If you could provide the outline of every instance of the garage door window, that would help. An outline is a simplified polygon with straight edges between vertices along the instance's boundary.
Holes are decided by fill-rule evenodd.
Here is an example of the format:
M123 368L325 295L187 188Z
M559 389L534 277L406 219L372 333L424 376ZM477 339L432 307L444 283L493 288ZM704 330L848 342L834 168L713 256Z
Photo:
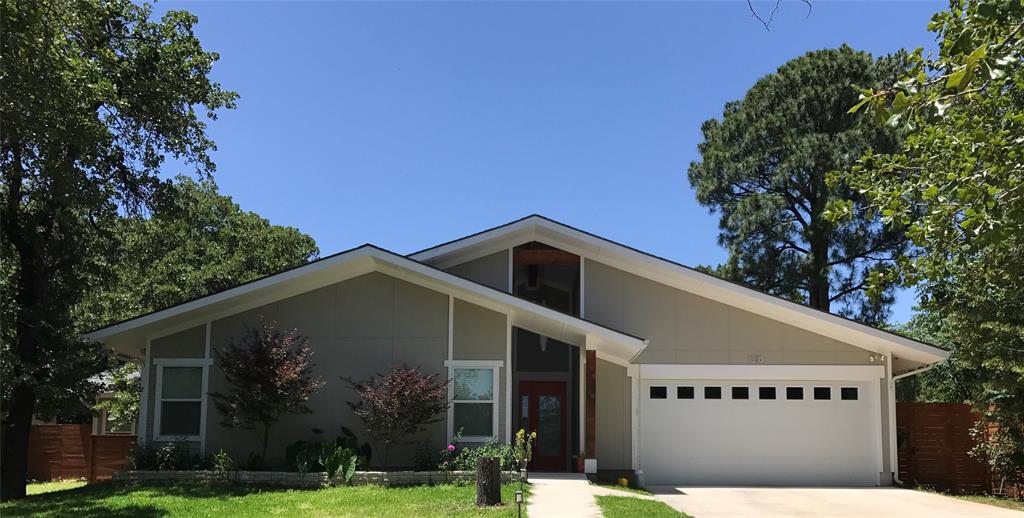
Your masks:
M650 399L667 399L667 387L663 386L651 386L649 390L649 395Z
M831 400L831 387L815 387L813 390L814 400Z
M804 391L802 387L786 387L786 400L802 400L804 397Z
M858 389L855 387L842 387L841 390L841 400L858 400Z
M704 399L721 399L722 395L722 391L721 387L704 387Z
M677 386L677 399L694 399L694 387L690 386Z
M732 399L737 400L745 400L749 399L749 387L732 387L731 391L732 393Z
M764 400L772 400L776 399L776 387L759 387L758 391L759 395L759 399Z

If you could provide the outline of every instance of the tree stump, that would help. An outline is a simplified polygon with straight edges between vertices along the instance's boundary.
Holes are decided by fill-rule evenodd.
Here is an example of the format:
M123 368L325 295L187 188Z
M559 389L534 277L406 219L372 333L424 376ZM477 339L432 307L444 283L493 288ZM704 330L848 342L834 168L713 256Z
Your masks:
M496 457L479 457L477 461L476 472L476 504L479 506L495 506L501 504L501 492L500 459Z

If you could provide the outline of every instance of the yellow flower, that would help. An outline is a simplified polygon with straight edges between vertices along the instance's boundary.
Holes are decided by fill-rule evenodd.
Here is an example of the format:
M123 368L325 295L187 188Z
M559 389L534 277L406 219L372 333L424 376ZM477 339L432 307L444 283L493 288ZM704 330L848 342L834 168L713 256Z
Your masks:
M536 439L537 435L536 431L532 432L531 431L530 437L531 435L531 439Z

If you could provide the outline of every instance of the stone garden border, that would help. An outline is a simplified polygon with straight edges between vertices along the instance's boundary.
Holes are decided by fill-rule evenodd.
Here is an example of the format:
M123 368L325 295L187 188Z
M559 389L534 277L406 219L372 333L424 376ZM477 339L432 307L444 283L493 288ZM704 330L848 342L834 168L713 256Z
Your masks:
M230 471L224 472L204 470L188 471L165 471L135 470L113 473L112 480L116 482L139 483L167 483L188 481L219 482L304 488L316 488L330 486L345 486L345 482L339 478L329 479L325 472L304 473L276 471ZM453 483L476 483L476 471L357 471L351 480L352 485L402 486ZM501 471L502 482L518 481L519 476L517 472Z

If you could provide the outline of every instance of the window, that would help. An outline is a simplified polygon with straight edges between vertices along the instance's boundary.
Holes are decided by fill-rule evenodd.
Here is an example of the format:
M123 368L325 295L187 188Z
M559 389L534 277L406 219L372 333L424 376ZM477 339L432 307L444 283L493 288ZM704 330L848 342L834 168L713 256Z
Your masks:
M694 391L694 387L690 386L677 386L677 399L694 399L695 395Z
M461 431L463 440L474 442L486 442L496 438L498 425L498 395L499 369L502 365L502 361L447 361L452 382L450 386L451 404L449 415L450 431L453 435Z
M858 400L858 389L855 387L841 387L841 400Z
M667 399L667 387L663 386L651 386L649 389L649 395L650 399Z
M721 387L708 386L704 388L704 399L721 399L722 395L722 391Z
M745 400L749 399L749 387L732 387L731 392L732 399L737 400Z
M764 400L772 400L776 399L776 387L759 387L758 391L759 395L759 399Z
M813 392L813 396L815 400L831 400L831 387L814 387Z
M158 358L153 361L157 368L156 379L156 410L154 418L155 432L154 440L200 440L203 429L208 359L166 359Z
M786 387L786 400L800 400L804 399L804 392L803 387Z

